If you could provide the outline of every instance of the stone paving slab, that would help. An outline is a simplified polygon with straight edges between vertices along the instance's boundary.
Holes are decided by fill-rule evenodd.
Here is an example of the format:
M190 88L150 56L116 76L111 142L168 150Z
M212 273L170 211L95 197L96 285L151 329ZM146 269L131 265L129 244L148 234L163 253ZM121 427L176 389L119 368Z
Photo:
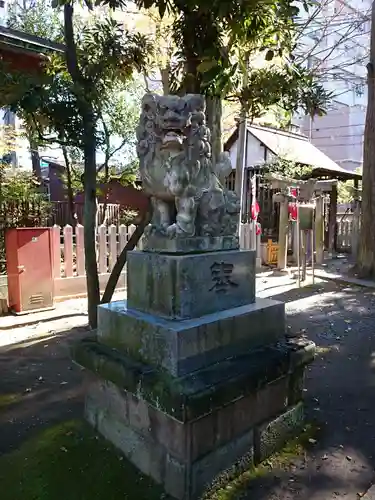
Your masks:
M366 288L375 288L375 282L371 280L366 280L348 276L344 274L332 272L333 271L327 271L323 269L315 269L314 273L316 277L326 280L332 280L341 283L346 283ZM309 270L308 269L307 274L311 276L313 271Z
M34 339L50 336L58 332L65 331L77 327L86 327L88 322L87 315L87 299L83 299L73 299L56 304L56 308L51 310L21 315L14 315L0 316L0 348L17 344L28 339ZM121 300L126 296L126 292L119 292L114 295L114 300Z

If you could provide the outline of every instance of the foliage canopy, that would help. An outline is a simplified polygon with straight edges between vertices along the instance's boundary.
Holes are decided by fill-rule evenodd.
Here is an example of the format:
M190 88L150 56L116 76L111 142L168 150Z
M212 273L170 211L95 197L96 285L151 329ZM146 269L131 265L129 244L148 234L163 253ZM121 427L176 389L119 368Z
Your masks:
M137 33L130 33L122 28L120 24L110 17L100 18L96 17L89 23L81 24L77 38L77 61L82 80L82 86L77 89L77 84L73 82L68 70L64 55L56 54L50 56L43 75L26 75L8 71L4 64L1 73L2 87L9 90L2 95L2 104L10 106L13 111L26 115L31 119L41 141L56 142L66 146L83 148L84 142L82 114L79 101L88 99L93 106L95 122L98 122L105 117L111 117L111 128L117 128L117 132L121 132L121 125L118 119L124 108L124 97L119 87L129 81L134 70L142 70L146 65L148 54L151 50L147 38ZM102 126L97 128L96 140L99 147L104 145L106 140L105 133ZM109 103L112 109L109 114Z
M171 90L175 92L200 92L233 100L239 100L251 118L259 117L265 109L278 104L291 114L301 108L307 115L323 114L325 105L330 96L303 65L295 63L293 55L298 34L298 27L295 21L301 9L308 10L310 2L305 0L294 1L290 0L274 1L235 0L230 2L221 0L209 2L202 0L137 0L137 5L145 9L157 8L162 17L166 13L175 17L172 26L172 34L176 49L172 59L172 83ZM248 82L243 86L242 79L245 71L248 75Z

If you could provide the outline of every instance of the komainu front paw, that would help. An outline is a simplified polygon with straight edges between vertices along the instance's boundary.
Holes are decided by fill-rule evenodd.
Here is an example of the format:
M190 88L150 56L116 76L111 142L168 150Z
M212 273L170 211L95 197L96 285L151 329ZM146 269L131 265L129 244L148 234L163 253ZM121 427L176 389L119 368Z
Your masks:
M195 234L195 229L189 225L182 226L178 223L174 223L167 228L167 234L170 238L177 237L193 237Z
M177 224L175 223L171 225L166 229L166 232L169 238L172 238L176 236L177 232Z
M145 234L146 236L157 235L159 234L164 235L167 233L167 229L168 225L161 225L153 224L149 224L145 229Z

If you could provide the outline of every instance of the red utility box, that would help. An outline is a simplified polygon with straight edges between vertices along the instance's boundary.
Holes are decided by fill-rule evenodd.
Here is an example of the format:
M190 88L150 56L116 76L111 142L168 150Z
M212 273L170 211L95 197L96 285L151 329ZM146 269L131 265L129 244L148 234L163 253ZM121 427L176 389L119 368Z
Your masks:
M51 246L52 241L50 228L41 228L22 228L8 229L5 234L6 256L7 266L8 286L9 308L16 313L20 313L49 308L53 307L53 286L52 269Z

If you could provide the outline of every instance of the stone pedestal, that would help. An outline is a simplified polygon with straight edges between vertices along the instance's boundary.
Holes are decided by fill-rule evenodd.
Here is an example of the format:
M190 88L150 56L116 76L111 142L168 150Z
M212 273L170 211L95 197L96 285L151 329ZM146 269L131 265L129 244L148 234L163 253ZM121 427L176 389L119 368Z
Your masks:
M230 308L246 305L255 302L255 252L234 250L183 255L160 254L143 252L129 252L128 259L128 286L127 290L129 307L141 311L172 319L181 319L196 318L208 314L226 310Z
M86 417L99 432L112 442L142 471L163 485L168 494L180 500L197 499L224 470L227 478L264 459L282 446L303 424L303 379L305 367L314 357L314 343L304 340L286 340L284 304L268 299L255 299L255 251L224 250L201 253L179 253L131 252L128 261L128 300L99 306L97 339L81 341L74 346L73 358L86 369L90 380L86 403Z

